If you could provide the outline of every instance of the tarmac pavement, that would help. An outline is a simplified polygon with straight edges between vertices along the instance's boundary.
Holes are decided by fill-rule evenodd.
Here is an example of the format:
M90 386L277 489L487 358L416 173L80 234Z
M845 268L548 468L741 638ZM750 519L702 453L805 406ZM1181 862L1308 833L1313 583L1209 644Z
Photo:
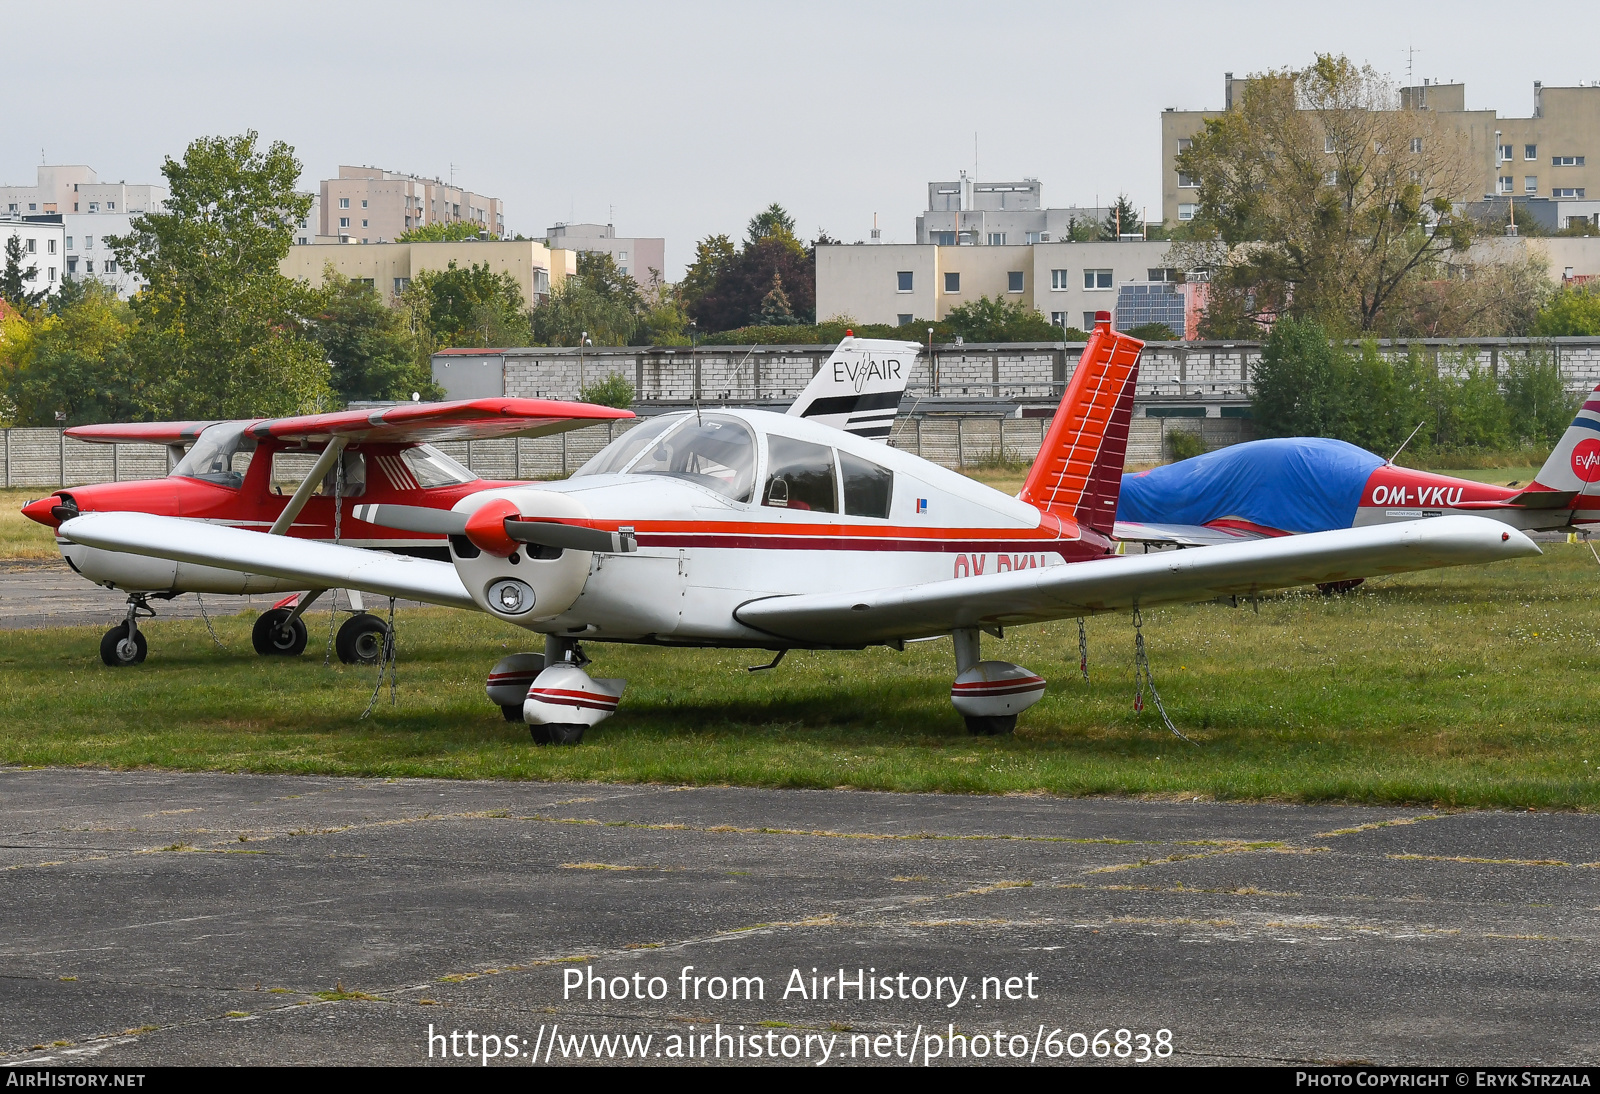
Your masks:
M1600 818L1588 815L1008 797L0 768L0 1060L7 1064L426 1063L467 1063L465 1031L494 1035L499 1064L574 1062L572 1035L650 1035L645 1062L669 1063L691 1033L705 1051L794 1051L794 1063L833 1063L916 1063L952 1025L989 1064L1086 1048L1101 1029L1109 1046L1169 1031L1173 1062L1588 1063L1600 1054L1594 1007L1600 975ZM629 997L598 999L563 987L592 974ZM734 977L760 977L762 999L727 998ZM858 969L889 997L858 999Z

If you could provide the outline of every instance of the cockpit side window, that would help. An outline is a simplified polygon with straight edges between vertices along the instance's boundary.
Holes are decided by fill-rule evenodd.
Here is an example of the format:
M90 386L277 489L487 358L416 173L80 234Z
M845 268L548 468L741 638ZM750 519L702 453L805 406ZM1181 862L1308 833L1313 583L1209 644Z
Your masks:
M211 426L202 431L189 451L173 468L171 475L202 480L236 490L242 486L244 475L256 445L255 439L243 436L249 422L228 422Z
M694 482L736 501L748 503L753 492L755 465L755 439L748 426L735 417L719 414L687 415L680 427L645 449L643 453L628 469L628 473L666 475Z
M833 449L825 446L768 434L768 475L762 505L795 510L836 513L838 509Z
M843 480L844 509L847 515L880 518L889 518L892 499L893 473L884 467L840 449L839 455Z

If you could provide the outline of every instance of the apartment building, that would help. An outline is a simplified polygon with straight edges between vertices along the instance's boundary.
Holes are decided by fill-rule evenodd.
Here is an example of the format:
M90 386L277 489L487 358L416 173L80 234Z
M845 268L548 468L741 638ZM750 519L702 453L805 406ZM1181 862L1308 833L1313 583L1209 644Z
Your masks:
M608 253L622 273L631 276L643 287L661 281L661 273L665 268L665 242L663 237L618 237L613 225L584 223L572 224L559 223L547 229L546 243L550 248L582 252Z
M42 165L37 168L35 185L0 185L0 212L24 216L79 213L136 214L156 210L166 201L169 192L164 185L100 181L94 169L83 165Z
M0 212L0 264L11 237L19 238L22 254L22 269L35 271L35 277L25 283L29 293L44 290L48 296L59 291L64 274L66 246L64 228L58 216L51 214L41 214L31 218L8 212Z
M338 178L321 181L319 200L319 234L342 242L379 243L392 242L407 230L437 223L470 222L494 240L507 236L502 202L497 198L483 196L442 181L370 167L340 166Z
M928 209L916 219L916 243L946 246L1010 246L1069 240L1075 230L1102 222L1107 212L1105 208L1087 207L1043 208L1042 187L1038 179L1001 182L982 182L969 178L963 170L956 181L928 183Z
M1490 196L1541 197L1562 201L1586 201L1591 190L1600 199L1600 160L1590 164L1600 153L1600 80L1592 86L1548 87L1533 83L1533 112L1529 118L1501 117L1493 110L1467 110L1464 83L1439 84L1424 80L1423 84L1400 89L1400 110L1432 110L1438 119L1462 133L1481 172L1473 191L1455 196L1462 203ZM1169 108L1161 114L1162 216L1170 224L1192 219L1197 207L1199 180L1178 173L1176 159L1208 120L1232 108L1246 81L1225 73L1223 111L1182 111ZM1585 215L1575 208L1568 216Z
M818 319L847 318L862 323L906 324L918 320L942 320L951 309L984 297L1017 301L1040 312L1057 326L1090 329L1095 311L1114 311L1119 329L1155 321L1166 322L1181 335L1198 320L1198 287L1167 265L1168 242L1103 242L949 246L913 244L819 246L816 251Z
M293 246L280 264L282 274L320 287L328 264L340 275L372 285L391 303L420 272L445 270L453 260L460 268L485 263L495 273L509 273L518 284L525 302L530 304L549 295L550 289L576 273L576 254L572 251L552 250L538 240L471 240L446 242L378 243L364 244L329 242Z

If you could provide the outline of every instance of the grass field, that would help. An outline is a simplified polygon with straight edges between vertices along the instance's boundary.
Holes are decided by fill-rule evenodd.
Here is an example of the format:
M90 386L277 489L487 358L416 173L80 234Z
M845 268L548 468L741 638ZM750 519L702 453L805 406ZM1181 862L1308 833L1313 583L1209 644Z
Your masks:
M52 491L48 486L18 489L0 489L0 560L59 558L51 530L21 515L20 509L31 500L49 495Z
M1146 613L1153 669L1168 708L1193 745L1168 735L1152 710L1132 712L1132 627L1120 616L1089 620L1090 684L1078 676L1076 627L1070 620L985 641L985 655L1019 661L1052 682L1011 738L971 739L950 706L951 652L947 640L891 651L791 654L775 672L747 674L762 654L592 645L596 673L630 679L620 712L576 748L538 748L483 698L482 679L498 656L534 646L528 636L484 617L439 609L404 613L400 627L399 702L362 721L375 670L321 666L327 616L317 616L308 655L291 661L261 659L250 653L247 617L218 622L227 650L215 650L199 622L156 621L149 662L137 669L106 669L97 658L99 627L0 633L0 762L396 776L486 777L984 792L1037 792L1591 809L1600 804L1600 741L1586 684L1595 667L1597 565L1585 547L1557 543L1541 559L1379 580L1346 597L1290 594L1261 601L1260 611L1208 603Z

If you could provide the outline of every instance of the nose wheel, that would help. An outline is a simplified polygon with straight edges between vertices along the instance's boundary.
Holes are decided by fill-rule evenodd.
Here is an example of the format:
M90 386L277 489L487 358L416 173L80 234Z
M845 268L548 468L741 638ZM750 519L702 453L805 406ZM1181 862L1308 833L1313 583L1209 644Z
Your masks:
M131 594L128 599L125 621L107 631L100 642L100 653L103 663L110 667L122 667L140 664L146 659L148 648L147 640L138 627L139 617L154 617L155 613L148 605L148 594Z

